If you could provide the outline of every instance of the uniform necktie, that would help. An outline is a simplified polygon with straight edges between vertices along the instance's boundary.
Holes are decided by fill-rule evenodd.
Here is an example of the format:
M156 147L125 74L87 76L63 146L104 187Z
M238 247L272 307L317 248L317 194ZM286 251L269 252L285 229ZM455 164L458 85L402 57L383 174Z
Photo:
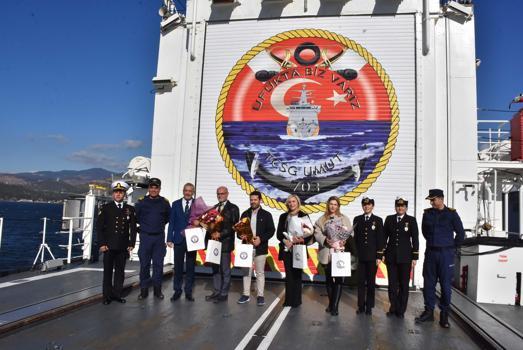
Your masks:
M365 216L365 221L366 223L369 219L369 216Z
M184 210L184 214L187 214L189 210L189 202L187 199L186 204Z
M218 211L221 213L223 209L224 205L223 202L220 202L218 207Z
M399 216L397 216L397 222L399 223L401 221L401 217Z
M118 208L121 209L122 207L121 203L118 203Z

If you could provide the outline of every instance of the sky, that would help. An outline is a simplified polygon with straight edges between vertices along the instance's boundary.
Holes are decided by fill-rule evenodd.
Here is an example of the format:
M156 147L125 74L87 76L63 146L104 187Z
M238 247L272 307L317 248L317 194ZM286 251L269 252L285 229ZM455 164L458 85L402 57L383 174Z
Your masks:
M76 170L98 167L123 172L132 156L150 156L154 105L151 80L156 71L160 33L158 10L163 1L157 0L93 0L78 2L59 0L1 0L0 5L0 172L13 172L68 169ZM522 74L520 70L523 47L519 41L520 0L475 0L476 55L482 62L477 71L478 108L506 110L511 99L523 91ZM479 118L508 119L513 114L501 112L478 111Z

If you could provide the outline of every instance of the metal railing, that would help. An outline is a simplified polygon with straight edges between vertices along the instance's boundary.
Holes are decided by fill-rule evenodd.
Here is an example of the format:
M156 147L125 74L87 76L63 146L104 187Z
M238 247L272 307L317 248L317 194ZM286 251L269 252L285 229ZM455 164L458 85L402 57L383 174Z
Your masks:
M72 251L73 247L78 246L83 246L84 242L74 243L72 242L74 230L73 229L74 220L91 220L94 218L86 217L64 217L62 218L65 222L67 220L69 221L68 238L68 244L66 245L58 245L62 248L66 248L67 250L67 263L71 263L73 257L74 258L83 257L83 255L72 257ZM84 230L80 230L76 232L80 232Z
M43 220L42 238L42 242L39 247L39 249L35 258L32 266L34 267L39 257L40 257L40 262L43 263L44 261L45 251L47 250L48 252L51 256L54 261L55 258L50 248L46 242L47 220L48 222L49 218L45 217L41 219Z
M482 160L510 160L511 149L510 144L511 135L510 124L510 120L477 120L478 128L477 132L478 136L478 150L479 148L478 157Z

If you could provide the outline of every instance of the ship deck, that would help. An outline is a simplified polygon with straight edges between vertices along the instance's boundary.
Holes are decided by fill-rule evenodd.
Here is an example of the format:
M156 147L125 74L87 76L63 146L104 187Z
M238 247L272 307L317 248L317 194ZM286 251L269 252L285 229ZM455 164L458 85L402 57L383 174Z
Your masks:
M183 298L174 303L169 302L172 291L170 275L171 267L166 266L163 287L166 298L162 301L154 299L151 294L146 301L137 301L138 291L136 287L138 268L137 263L127 263L126 283L127 304L113 303L107 306L101 304L101 265L80 265L68 270L44 274L32 272L0 278L0 348L32 349L53 346L63 349L124 349L145 347L159 349L184 348L197 349L273 349L334 347L364 349L399 349L418 348L441 349L475 349L479 347L464 329L454 323L450 330L441 329L437 322L420 325L414 323L414 318L423 308L423 298L421 292L411 291L406 319L387 318L385 314L388 307L386 290L378 290L373 316L356 315L356 292L346 286L340 304L340 315L336 318L324 312L326 301L323 284L305 284L303 291L303 306L294 309L284 308L282 304L284 285L281 281L266 281L266 306L258 307L253 301L244 305L236 304L241 292L241 279L233 279L228 302L215 305L205 301L205 296L211 292L212 280L207 276L198 276L194 292L195 302L189 302Z

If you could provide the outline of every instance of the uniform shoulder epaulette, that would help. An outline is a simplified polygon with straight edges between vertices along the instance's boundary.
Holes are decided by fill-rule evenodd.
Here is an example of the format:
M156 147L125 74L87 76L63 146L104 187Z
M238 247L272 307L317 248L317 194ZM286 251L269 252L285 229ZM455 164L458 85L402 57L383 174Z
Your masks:
M432 209L430 206L429 208L425 208L424 211L424 212L428 212L431 208Z
M457 210L455 208L447 207L449 211L455 212Z
M142 196L138 198L138 201L140 201L144 200L145 196Z
M165 201L169 204L170 204L170 202L167 198L163 197Z

